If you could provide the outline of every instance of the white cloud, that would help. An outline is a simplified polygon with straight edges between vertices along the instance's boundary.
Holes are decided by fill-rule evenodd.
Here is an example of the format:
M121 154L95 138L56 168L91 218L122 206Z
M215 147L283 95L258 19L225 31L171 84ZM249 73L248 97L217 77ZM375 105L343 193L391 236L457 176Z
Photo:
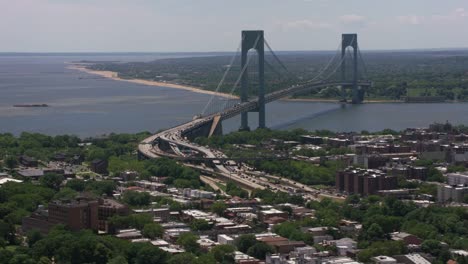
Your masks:
M360 23L365 22L366 18L363 16L358 15L354 14L347 14L349 15L344 15L339 17L339 20L344 23Z
M468 16L468 12L463 8L457 8L451 12L444 14L438 14L429 16L413 15L398 16L396 19L399 23L404 24L416 25L427 24L447 24L459 22Z
M323 29L330 28L333 26L332 25L326 22L315 21L305 19L301 20L290 21L283 24L285 28L292 29L304 29L302 28L311 29Z
M454 14L458 17L468 17L468 11L467 11L463 8L457 8L454 13L456 13Z
M403 24L418 25L422 24L427 19L423 16L413 15L408 15L404 16L398 16L396 19L399 23Z

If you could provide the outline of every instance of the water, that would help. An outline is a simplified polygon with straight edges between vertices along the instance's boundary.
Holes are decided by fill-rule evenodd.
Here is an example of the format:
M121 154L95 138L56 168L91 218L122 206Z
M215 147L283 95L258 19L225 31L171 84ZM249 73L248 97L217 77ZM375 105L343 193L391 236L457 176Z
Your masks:
M66 54L44 55L16 55L0 54L0 132L8 132L18 134L24 131L37 132L54 135L59 134L73 134L84 137L113 133L148 131L152 132L173 126L191 119L195 114L200 113L210 96L177 89L141 85L105 79L66 68L66 62L84 60L146 61L178 55L150 54L90 54L72 55ZM399 130L407 127L426 126L435 121L440 122L448 121L458 124L468 124L467 104L387 104L343 105L334 103L291 102L279 101L267 105L267 125L272 128L281 129L303 128L308 129L329 129L339 131L359 131L363 130L374 131L389 128ZM231 131L238 128L240 121L238 117L223 123L224 131ZM45 103L51 106L47 108L14 108L13 104L30 104L33 103ZM251 128L256 128L256 114L250 114Z

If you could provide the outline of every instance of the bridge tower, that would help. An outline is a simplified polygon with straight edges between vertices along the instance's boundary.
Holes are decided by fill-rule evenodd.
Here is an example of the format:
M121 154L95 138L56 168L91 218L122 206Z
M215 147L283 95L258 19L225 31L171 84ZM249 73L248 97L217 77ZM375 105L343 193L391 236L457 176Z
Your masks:
M342 60L341 67L341 78L343 82L346 82L346 50L349 46L353 48L353 56L352 67L353 71L352 84L352 104L358 104L362 103L363 97L360 90L358 86L358 49L357 34L342 34L342 38L341 59ZM345 88L343 85L342 90L342 95L344 101L345 99Z
M265 119L265 101L264 78L264 34L263 30L242 30L241 59L241 69L245 69L247 62L247 57L249 50L254 49L256 50L258 57L258 74L259 78L258 99L258 109L255 111L258 111L259 123L259 128L266 128ZM241 78L241 85L240 98L242 103L248 101L248 75L246 70L243 70ZM241 115L241 125L239 130L250 130L248 123L248 112L242 112Z

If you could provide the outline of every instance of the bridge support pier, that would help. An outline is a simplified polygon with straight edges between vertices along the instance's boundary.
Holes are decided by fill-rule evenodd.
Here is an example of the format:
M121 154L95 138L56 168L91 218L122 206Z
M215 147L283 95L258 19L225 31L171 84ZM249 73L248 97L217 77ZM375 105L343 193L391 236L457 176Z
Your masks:
M353 70L352 85L352 104L358 104L362 103L363 99L363 94L358 84L358 49L357 34L342 34L342 42L341 57L342 61L341 66L341 78L344 83L346 80L346 47L353 47L353 58L352 65ZM346 101L346 96L345 87L342 87L342 99Z
M255 49L258 55L258 74L259 78L258 97L258 109L257 109L259 117L258 128L266 128L265 113L265 105L264 72L264 32L261 30L255 30L253 31L242 31L241 60L241 69L245 68L247 63L247 56L250 49ZM246 70L241 73L241 93L240 100L241 98L241 103L248 102L248 75ZM248 123L248 112L243 112L245 113L241 113L241 122L240 131L249 131L250 129Z

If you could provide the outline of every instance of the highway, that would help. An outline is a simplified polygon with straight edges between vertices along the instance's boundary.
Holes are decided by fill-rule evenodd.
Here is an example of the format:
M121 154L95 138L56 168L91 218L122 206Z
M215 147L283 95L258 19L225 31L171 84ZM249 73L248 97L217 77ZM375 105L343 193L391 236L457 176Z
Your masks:
M186 158L190 155L205 158L213 162L215 166L215 173L227 179L233 180L245 188L246 186L250 190L267 188L275 191L277 190L292 193L302 194L308 199L317 199L324 195L322 191L314 189L291 180L269 175L249 175L245 170L236 171L235 166L227 166L221 160L229 159L223 153L189 141L184 135L202 126L210 125L217 116L222 120L228 119L245 112L251 111L258 108L258 98L253 99L255 100L238 104L221 112L202 117L195 118L191 121L185 123L153 135L145 139L139 144L138 149L139 153L147 158L152 159L162 157L166 157L176 159ZM329 86L350 85L350 83L328 83L321 81L315 82L305 82L304 84L296 85L271 93L265 95L265 102L268 103L290 95L313 89L317 89ZM158 146L162 141L168 144L170 151L164 151ZM191 166L203 172L208 172L208 168L201 166ZM289 186L272 183L271 179L288 183ZM360 82L359 85L371 85L367 82ZM191 153L187 154L183 150L187 150ZM331 195L334 199L340 197Z

